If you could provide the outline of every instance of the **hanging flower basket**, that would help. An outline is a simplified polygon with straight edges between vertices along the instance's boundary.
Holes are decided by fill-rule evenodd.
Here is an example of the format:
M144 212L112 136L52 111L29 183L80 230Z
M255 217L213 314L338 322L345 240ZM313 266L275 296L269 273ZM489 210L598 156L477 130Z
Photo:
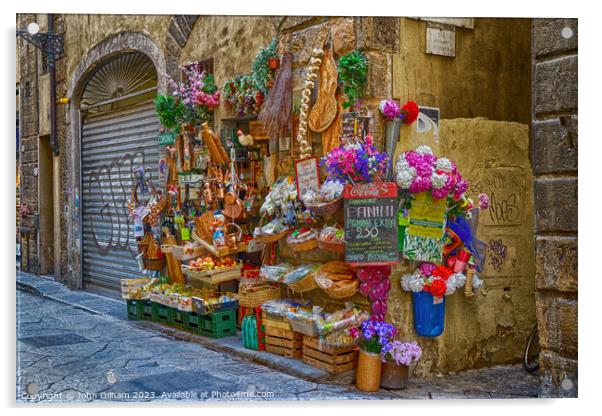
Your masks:
M429 337L433 337L441 335L444 329L445 311L445 296L438 298L434 298L432 294L424 292L416 292L412 293L413 302L414 320L415 329L418 335Z

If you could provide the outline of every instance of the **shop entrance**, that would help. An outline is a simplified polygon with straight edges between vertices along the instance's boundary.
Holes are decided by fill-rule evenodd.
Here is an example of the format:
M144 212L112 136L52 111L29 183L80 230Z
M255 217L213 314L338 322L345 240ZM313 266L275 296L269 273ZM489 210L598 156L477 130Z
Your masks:
M119 289L120 279L140 276L135 257L137 253L136 242L128 214L127 201L131 197L135 168L142 166L153 180L157 180L157 169L159 153L156 137L159 126L152 101L157 89L157 73L151 60L144 54L137 52L126 52L110 58L98 67L88 80L81 99L81 184L82 206L82 266L83 284L85 289L99 292L112 293Z

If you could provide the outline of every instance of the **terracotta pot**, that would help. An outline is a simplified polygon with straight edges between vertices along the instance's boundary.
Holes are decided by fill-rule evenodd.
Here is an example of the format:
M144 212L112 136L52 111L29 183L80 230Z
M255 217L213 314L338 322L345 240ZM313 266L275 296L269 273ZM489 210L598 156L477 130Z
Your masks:
M371 392L379 390L381 375L381 360L378 354L367 352L360 349L356 374L356 386L359 390Z
M275 70L279 68L280 64L280 59L278 58L269 58L268 61L268 67L273 70Z
M393 361L387 361L382 364L380 386L384 388L394 390L406 388L408 383L409 367L404 365L398 365Z

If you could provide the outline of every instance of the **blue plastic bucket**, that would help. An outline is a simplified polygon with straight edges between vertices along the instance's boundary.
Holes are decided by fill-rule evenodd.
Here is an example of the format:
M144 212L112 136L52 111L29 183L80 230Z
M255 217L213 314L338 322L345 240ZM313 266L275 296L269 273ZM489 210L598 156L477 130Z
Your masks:
M433 296L427 292L416 292L412 293L413 299L414 323L417 334L426 337L433 337L438 336L443 333L445 316L445 296L443 297L442 302L435 304L433 302Z

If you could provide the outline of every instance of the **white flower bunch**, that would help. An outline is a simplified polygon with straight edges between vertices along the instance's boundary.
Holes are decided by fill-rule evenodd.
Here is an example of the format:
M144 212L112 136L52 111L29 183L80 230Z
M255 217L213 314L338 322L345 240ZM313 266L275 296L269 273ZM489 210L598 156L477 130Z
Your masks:
M406 159L403 153L399 155L396 164L396 181L399 187L403 189L408 189L417 175L416 169L410 166Z
M402 276L401 281L401 286L404 291L413 292L422 292L424 285L424 279L421 274L419 270L417 270L413 273Z
M435 166L436 170L441 170L447 173L451 173L453 169L452 164L452 162L447 158L443 157L436 159Z
M466 276L462 273L456 273L454 274L453 274L448 278L446 282L447 286L446 295L450 295L454 293L459 288L464 286L466 282Z
M434 170L431 177L432 188L437 189L443 188L443 187L446 183L449 177L445 174L437 174Z

